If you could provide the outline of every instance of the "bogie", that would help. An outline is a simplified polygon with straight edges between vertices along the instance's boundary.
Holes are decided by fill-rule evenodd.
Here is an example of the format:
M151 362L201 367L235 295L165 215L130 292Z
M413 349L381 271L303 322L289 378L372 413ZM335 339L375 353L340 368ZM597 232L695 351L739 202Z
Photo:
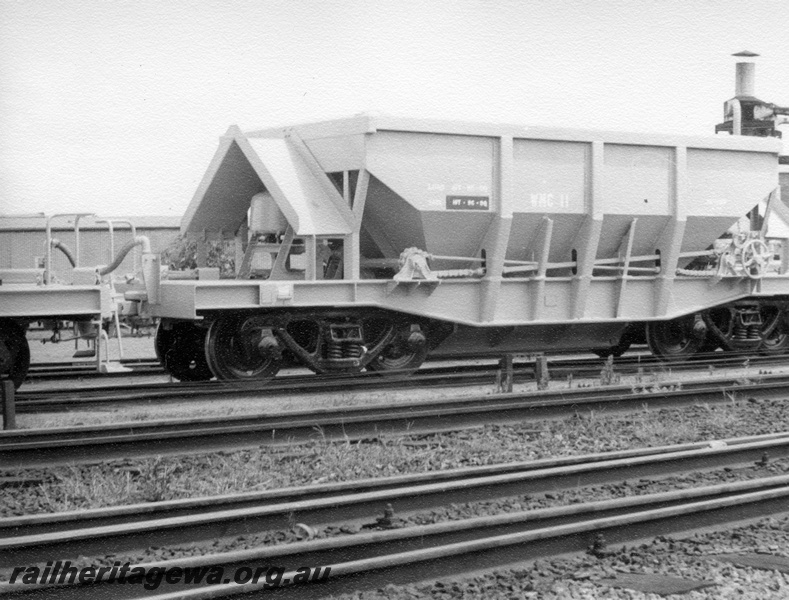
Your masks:
M360 311L360 316L350 311L327 310L308 313L292 313L285 311L215 315L211 321L204 343L204 354L207 367L219 380L264 381L273 378L285 362L300 364L318 373L359 373L366 368L377 373L395 376L412 373L422 364L428 353L428 329L419 322L401 315L380 314L373 311Z
M760 302L743 302L709 310L704 313L704 318L710 329L707 344L721 347L727 351L740 351L744 352L755 351L768 355L785 354L789 349L789 324L787 324L787 307L780 303Z

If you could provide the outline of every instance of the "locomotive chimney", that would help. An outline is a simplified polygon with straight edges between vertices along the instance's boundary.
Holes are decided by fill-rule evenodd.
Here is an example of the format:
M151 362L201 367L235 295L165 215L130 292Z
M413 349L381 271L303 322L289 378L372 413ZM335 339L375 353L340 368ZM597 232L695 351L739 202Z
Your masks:
M735 97L753 97L755 93L755 63L751 61L747 62L736 62L736 69ZM760 55L749 51L743 51L732 55L739 58L754 58Z

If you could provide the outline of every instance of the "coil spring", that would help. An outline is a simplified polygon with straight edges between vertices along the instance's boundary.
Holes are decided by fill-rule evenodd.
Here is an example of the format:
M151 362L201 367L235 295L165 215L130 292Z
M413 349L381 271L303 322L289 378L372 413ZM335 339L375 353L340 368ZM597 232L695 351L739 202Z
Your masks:
M741 324L737 324L733 326L732 338L737 341L741 341L749 339L749 334L748 327Z
M333 341L329 341L327 347L327 359L343 359L343 351L341 343Z
M749 325L748 328L748 338L752 340L761 338L760 325Z
M357 358L361 357L362 353L362 347L361 343L357 342L350 342L345 344L343 355L346 358Z

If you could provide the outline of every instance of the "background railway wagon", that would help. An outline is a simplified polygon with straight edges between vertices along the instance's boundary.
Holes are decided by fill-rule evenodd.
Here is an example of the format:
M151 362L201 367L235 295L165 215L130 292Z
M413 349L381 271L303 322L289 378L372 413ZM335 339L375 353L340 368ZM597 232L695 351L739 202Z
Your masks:
M0 218L0 375L9 376L17 388L24 381L30 362L30 351L26 330L33 322L51 331L53 341L61 338L61 330L75 328L64 339L72 339L72 333L92 344L83 356L95 356L97 370L110 371L109 355L100 351L101 340L109 341L105 326L114 323L120 349L121 319L131 327L150 321L138 309L143 296L143 281L152 282L158 275L158 253L153 252L149 235L166 247L177 234L171 220L162 217L126 219L120 218L99 218L92 215L47 215L7 216Z
M0 269L32 269L40 266L45 255L46 215L0 215ZM84 267L108 264L111 260L111 245L108 225L90 218L82 218L80 222L79 265ZM179 233L180 217L166 216L134 216L109 218L129 221L135 226L137 235L145 235L151 242L153 248L165 249ZM76 248L73 217L63 217L52 220L53 235L74 252ZM71 283L72 268L65 255L54 249L52 255L54 273L66 283ZM116 252L133 237L128 224L119 222L114 225L114 248ZM117 272L121 274L132 272L134 259L131 252L123 261Z

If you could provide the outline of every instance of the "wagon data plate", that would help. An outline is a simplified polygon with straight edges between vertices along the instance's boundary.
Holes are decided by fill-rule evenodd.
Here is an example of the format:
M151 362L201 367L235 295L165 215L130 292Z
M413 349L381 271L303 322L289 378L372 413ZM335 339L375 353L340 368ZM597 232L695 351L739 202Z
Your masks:
M489 196L462 196L450 195L446 197L446 208L450 210L488 210L490 206Z

